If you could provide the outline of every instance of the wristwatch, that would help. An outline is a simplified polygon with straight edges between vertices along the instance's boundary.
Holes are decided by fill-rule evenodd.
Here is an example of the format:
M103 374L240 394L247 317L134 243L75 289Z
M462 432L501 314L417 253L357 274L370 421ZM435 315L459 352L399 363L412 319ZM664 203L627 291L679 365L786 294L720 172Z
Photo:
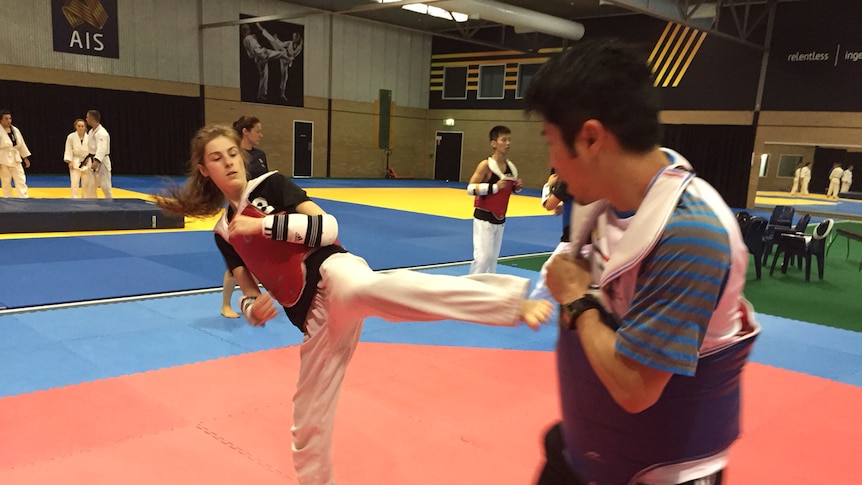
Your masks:
M563 308L569 316L568 327L569 330L575 330L578 317L584 312L590 309L598 309L600 312L604 309L601 303L594 295L587 293L580 298L564 305Z

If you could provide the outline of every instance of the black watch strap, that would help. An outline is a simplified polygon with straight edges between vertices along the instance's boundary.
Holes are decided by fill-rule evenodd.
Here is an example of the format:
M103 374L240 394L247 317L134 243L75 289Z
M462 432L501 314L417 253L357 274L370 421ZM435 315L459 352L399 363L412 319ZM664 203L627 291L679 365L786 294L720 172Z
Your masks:
M578 299L564 305L563 308L569 317L568 322L568 329L573 330L576 328L576 323L579 316L584 312L590 309L597 309L601 312L603 308L602 304L596 297L591 294L586 294Z

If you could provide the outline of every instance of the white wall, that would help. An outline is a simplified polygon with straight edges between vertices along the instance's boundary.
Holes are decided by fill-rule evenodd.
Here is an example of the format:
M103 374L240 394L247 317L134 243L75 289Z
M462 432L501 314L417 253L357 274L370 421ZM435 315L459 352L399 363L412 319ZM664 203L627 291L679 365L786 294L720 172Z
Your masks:
M333 80L332 84L333 98L372 103L377 98L379 89L392 90L393 102L399 106L428 108L430 70L431 36L387 27L337 15L333 20L333 44L338 47L333 53Z
M0 63L21 66L191 83L199 83L197 28L198 23L197 0L118 0L119 59L54 52L50 0L0 0Z
M394 103L404 107L427 108L431 49L431 36L399 29L344 16L326 14L278 0L118 0L120 59L112 59L52 51L51 0L0 0L0 71L2 64L234 88L239 88L240 43L237 25L199 29L199 25L238 21L240 13L259 16L285 16L284 21L305 25L305 96L371 103L378 98L378 89L391 89ZM330 37L334 48L330 51Z
M406 107L427 108L430 72L431 36L364 21L346 16L330 15L276 0L204 0L203 5L203 25L237 20L240 14L260 16L285 16L284 21L305 26L304 54L305 58L305 95L359 102L372 102L377 99L379 89L391 89L394 103ZM240 53L238 26L205 28L203 33L204 85L239 88L239 68L237 60ZM330 52L330 36L334 47ZM332 77L330 88L330 68Z

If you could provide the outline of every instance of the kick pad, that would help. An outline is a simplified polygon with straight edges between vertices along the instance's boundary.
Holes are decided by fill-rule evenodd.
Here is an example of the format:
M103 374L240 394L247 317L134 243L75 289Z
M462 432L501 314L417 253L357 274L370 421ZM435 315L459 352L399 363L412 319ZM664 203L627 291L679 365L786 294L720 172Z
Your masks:
M77 231L87 231L184 228L184 218L180 216L167 216L154 203L138 199L48 199L30 198L28 199L0 199L0 233L72 232Z

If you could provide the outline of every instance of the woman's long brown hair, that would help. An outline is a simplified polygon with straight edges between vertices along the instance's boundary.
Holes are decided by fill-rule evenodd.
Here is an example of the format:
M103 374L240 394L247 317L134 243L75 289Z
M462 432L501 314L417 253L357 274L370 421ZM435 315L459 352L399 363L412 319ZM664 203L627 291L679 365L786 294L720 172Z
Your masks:
M195 217L208 217L216 214L223 209L225 202L224 195L211 179L202 175L199 170L198 166L204 164L204 151L207 144L214 139L223 136L230 139L239 148L240 139L232 127L221 125L209 125L198 130L191 142L191 152L187 177L183 187L176 184L169 187L161 194L154 195L156 205L168 214ZM242 157L246 158L246 150L241 150Z

